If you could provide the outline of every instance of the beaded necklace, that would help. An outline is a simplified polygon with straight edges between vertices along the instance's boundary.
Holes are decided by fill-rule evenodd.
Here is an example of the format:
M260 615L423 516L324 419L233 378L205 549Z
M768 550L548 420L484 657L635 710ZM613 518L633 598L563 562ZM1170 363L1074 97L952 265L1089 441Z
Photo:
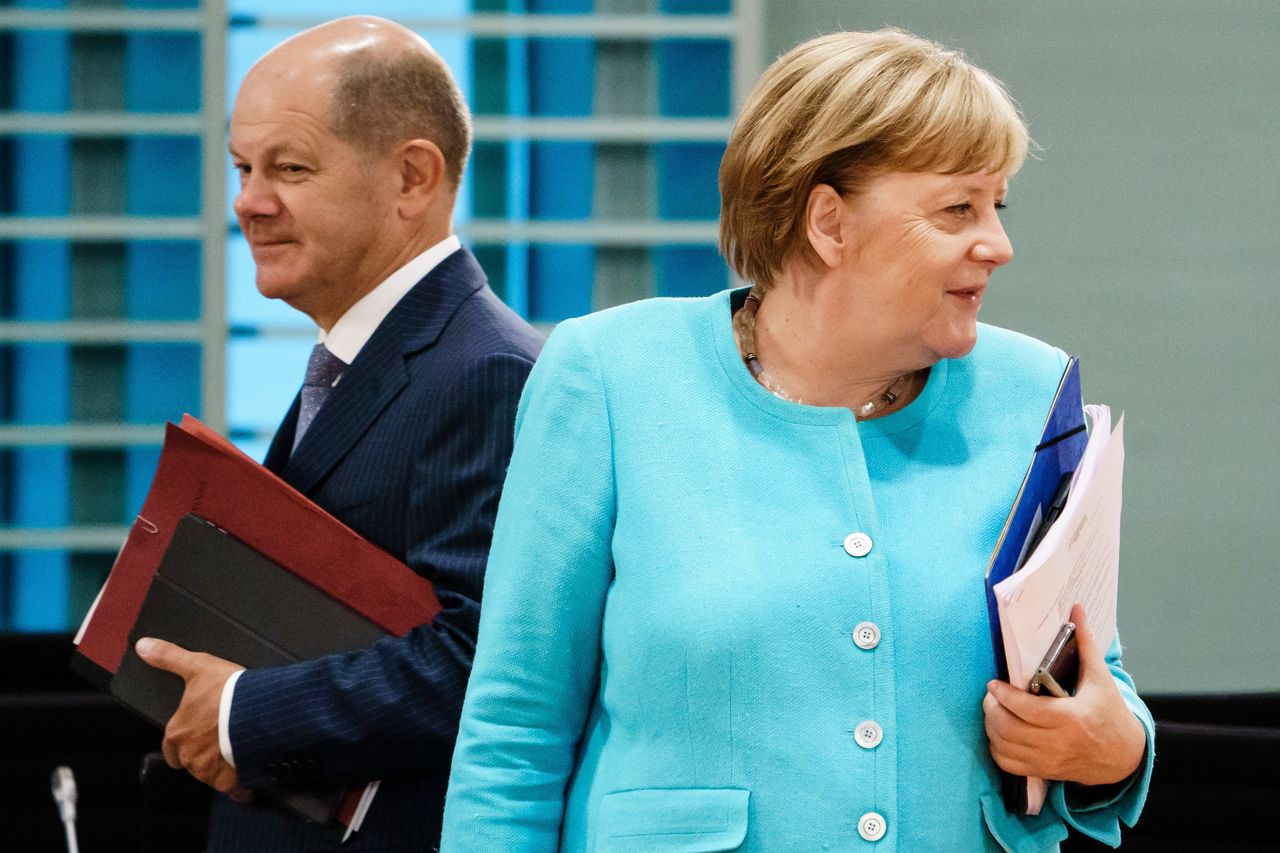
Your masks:
M779 398L802 405L803 400L786 392L763 367L755 351L755 327L756 315L761 303L761 296L753 290L747 297L741 309L733 315L733 327L739 350L749 371L761 386ZM915 374L914 371L896 377L876 396L862 404L851 407L858 421L868 419L893 405Z

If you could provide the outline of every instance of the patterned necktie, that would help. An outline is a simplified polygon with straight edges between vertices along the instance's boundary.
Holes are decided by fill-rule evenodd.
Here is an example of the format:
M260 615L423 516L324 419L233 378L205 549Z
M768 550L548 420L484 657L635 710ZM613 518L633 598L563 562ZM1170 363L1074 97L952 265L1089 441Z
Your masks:
M300 408L293 446L295 450L337 381L348 365L333 354L322 344L316 344L309 359L301 394Z

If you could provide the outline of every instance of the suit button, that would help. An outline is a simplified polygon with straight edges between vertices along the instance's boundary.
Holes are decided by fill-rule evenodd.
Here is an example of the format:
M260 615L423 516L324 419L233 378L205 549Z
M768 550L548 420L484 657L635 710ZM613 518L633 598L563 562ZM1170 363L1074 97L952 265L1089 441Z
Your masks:
M873 812L868 812L861 817L858 824L859 835L865 840L874 842L880 840L884 835L887 829L885 820L880 814Z
M854 643L860 648L866 650L874 649L878 646L880 639L880 631L878 627L875 623L868 621L864 621L857 624L854 629L852 635Z
M273 762L266 765L265 770L267 776L273 783L277 783L281 781L281 768L279 764Z
M866 556L872 549L872 540L870 536L863 532L859 531L849 534L844 541L844 548L849 555L855 557L860 558Z
M857 725L854 734L858 745L865 749L872 749L879 745L883 738L883 730L879 724L871 720L865 720Z

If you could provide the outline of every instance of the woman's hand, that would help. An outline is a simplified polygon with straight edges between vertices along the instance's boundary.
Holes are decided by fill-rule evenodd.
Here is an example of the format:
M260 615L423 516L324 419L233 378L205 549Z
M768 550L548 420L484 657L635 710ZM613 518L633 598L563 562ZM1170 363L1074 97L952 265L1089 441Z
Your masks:
M1147 738L1142 724L1125 703L1094 637L1085 625L1083 608L1078 603L1070 614L1076 628L1080 664L1076 693L1073 697L1061 698L1031 695L999 680L990 681L983 703L986 730L992 755L999 768L1017 775L1069 781L1087 785L1100 785L1122 781L1135 771L1143 759Z

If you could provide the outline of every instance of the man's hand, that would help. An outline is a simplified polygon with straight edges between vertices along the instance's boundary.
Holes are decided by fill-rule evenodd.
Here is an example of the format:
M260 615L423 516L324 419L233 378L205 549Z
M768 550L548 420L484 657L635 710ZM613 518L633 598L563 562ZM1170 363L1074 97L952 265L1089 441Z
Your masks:
M1142 762L1147 738L1142 724L1125 703L1094 637L1085 625L1083 608L1077 603L1070 617L1075 624L1080 663L1075 696L1062 698L1032 695L1001 681L991 681L982 705L991 754L999 768L1017 775L1069 781L1087 785L1117 783L1132 774Z
M167 641L144 637L134 646L140 658L150 666L173 673L183 678L186 686L178 708L166 726L162 746L166 762L175 769L186 768L196 779L243 802L251 792L239 788L236 770L223 758L220 747L218 728L219 709L223 688L228 678L244 667L208 654L191 652Z

